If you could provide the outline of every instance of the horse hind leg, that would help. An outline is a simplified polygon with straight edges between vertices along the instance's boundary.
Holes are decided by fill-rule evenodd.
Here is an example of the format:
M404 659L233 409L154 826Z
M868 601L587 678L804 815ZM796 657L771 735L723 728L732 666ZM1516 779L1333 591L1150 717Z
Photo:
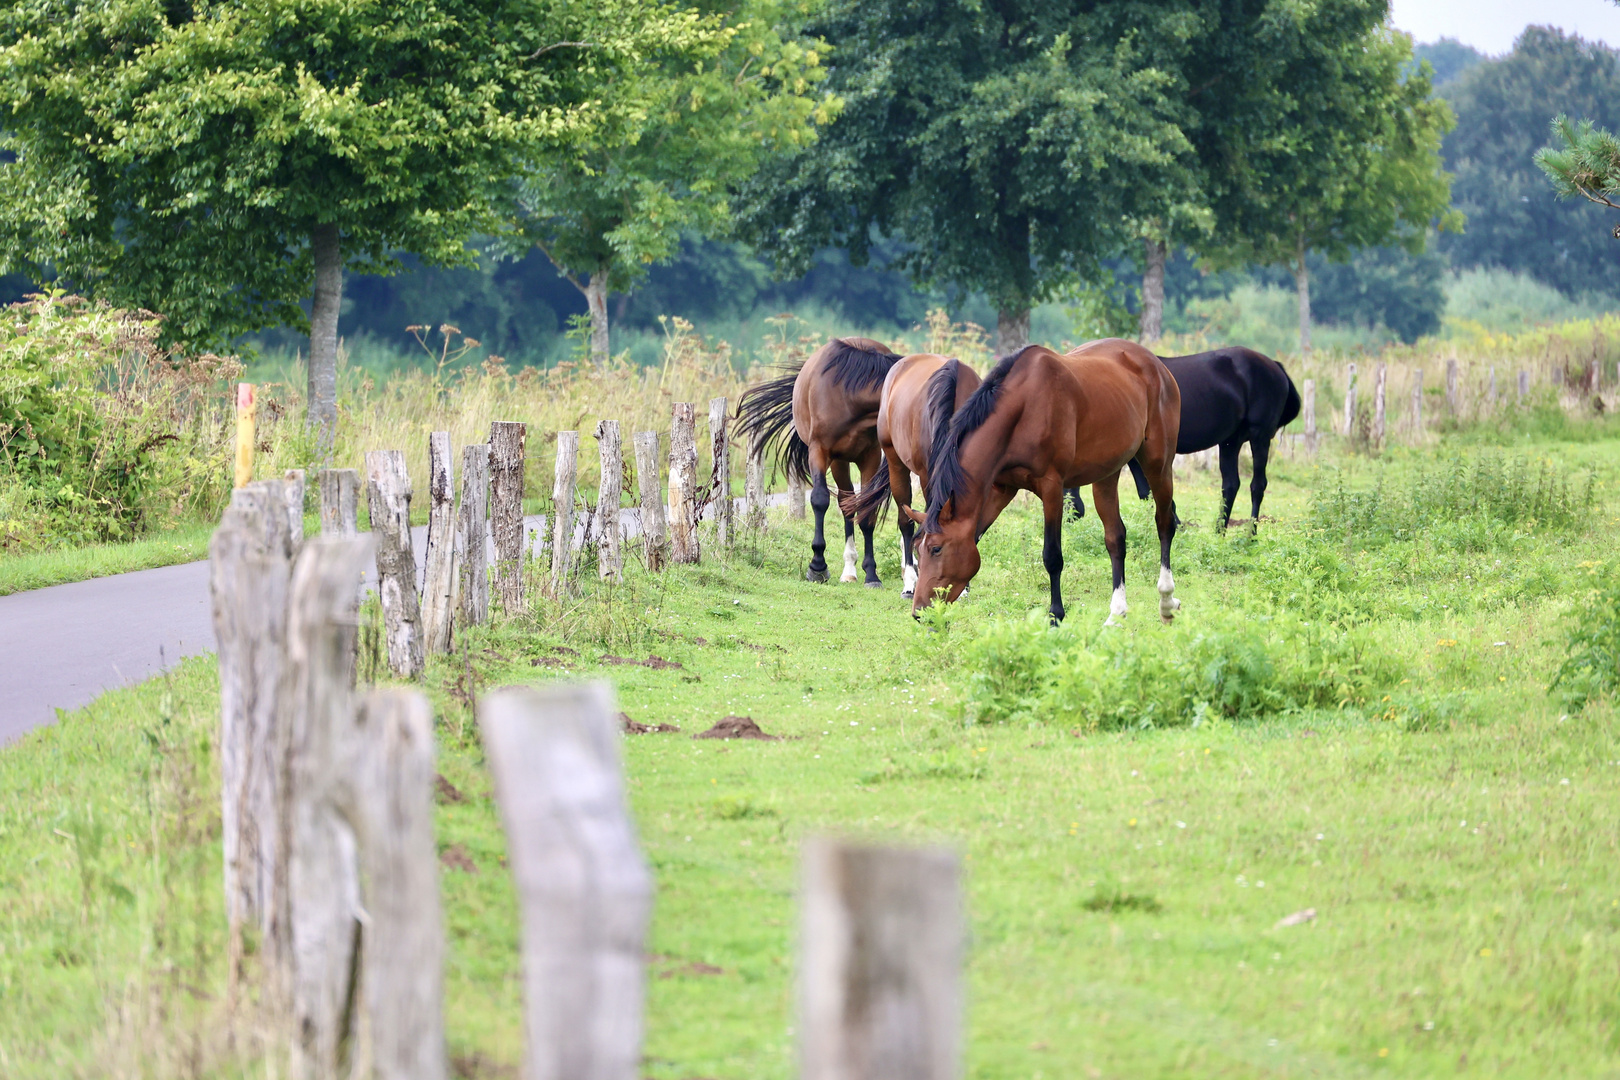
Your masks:
M1119 625L1128 614L1125 585L1124 568L1126 549L1126 530L1120 513L1118 494L1118 473L1111 477L1092 485L1093 507L1103 526L1105 547L1110 557L1112 572L1112 591L1109 616L1104 625Z
M1252 507L1251 531L1257 531L1263 497L1268 485L1267 476L1267 468L1271 438L1256 437L1249 442L1253 459L1253 471L1249 487Z
M826 512L831 504L831 499L827 484L825 459L813 451L811 458L813 482L809 500L815 519L814 531L811 545L812 555L805 578L812 583L827 583L829 577L825 554L826 544L824 528Z
M860 579L859 562L859 551L855 537L855 523L853 517L845 515L844 519L845 531L844 564L840 579L841 583L851 583ZM832 467L833 478L841 492L855 491L848 463L840 461L834 463Z
M1167 461L1150 483L1155 503L1155 522L1160 541L1161 563L1157 587L1160 598L1160 614L1164 623L1171 623L1182 602L1173 596L1175 585L1170 563L1170 553L1177 525L1173 496L1173 481L1170 467Z

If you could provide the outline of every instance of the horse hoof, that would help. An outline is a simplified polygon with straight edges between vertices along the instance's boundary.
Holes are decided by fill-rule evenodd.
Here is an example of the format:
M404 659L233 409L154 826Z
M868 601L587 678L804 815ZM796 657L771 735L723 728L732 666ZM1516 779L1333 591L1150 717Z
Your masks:
M830 575L826 569L821 570L809 569L806 574L806 580L813 583L828 583Z
M864 582L865 587L871 589L878 589L882 587L882 582L879 580L872 580Z
M914 591L910 589L903 589L900 595L905 599L910 599L914 598Z

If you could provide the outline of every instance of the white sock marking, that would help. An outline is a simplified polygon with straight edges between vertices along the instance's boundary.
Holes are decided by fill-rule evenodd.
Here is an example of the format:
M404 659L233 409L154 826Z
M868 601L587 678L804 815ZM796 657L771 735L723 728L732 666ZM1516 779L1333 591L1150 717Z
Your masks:
M913 596L918 578L918 574L914 567L908 565L904 567L903 574L903 581L902 596L907 597Z
M1125 588L1122 584L1113 591L1111 601L1109 618L1105 621L1105 625L1117 625L1119 620L1123 620L1128 614Z
M852 535L846 538L844 557L844 567L841 578L841 582L853 582L859 580L856 538Z
M1173 596L1174 586L1173 576L1168 566L1162 566L1157 588L1160 595L1161 617L1168 622L1173 618L1175 612L1181 608L1181 602Z

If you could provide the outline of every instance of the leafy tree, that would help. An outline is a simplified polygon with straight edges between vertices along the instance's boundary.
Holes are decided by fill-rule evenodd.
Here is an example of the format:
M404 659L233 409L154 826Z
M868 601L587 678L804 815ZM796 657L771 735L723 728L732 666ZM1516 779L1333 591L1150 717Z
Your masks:
M1507 57L1475 65L1446 90L1459 121L1443 145L1447 168L1454 173L1453 198L1472 224L1466 233L1442 237L1440 245L1455 267L1497 267L1528 274L1570 296L1593 288L1614 294L1620 275L1620 245L1611 240L1606 211L1591 204L1563 200L1547 184L1534 156L1546 141L1549 121L1555 114L1586 118L1598 129L1620 131L1620 53L1549 27L1528 27Z
M1312 314L1327 323L1384 326L1408 343L1440 330L1447 299L1442 284L1446 266L1445 257L1430 249L1416 254L1397 246L1358 249L1345 263L1334 263L1314 253L1309 260L1311 277L1317 284Z
M594 362L605 363L609 353L608 294L628 290L644 276L647 266L672 258L685 231L716 235L727 230L732 193L768 156L813 142L816 125L828 122L836 112L838 100L821 92L823 45L797 35L797 8L777 0L736 0L712 14L724 21L725 31L695 59L676 56L630 91L644 99L645 120L628 140L610 132L572 156L542 158L519 184L520 241L537 245L586 299L590 323L589 351Z
M745 235L787 272L803 271L819 249L842 246L861 265L881 237L901 238L906 246L896 263L920 285L984 293L998 312L998 345L1005 350L1027 339L1030 307L1097 273L1099 262L1137 234L1131 223L1168 217L1167 192L1188 185L1189 146L1179 127L1184 92L1175 63L1200 20L1185 8L1112 2L1085 6L1061 0L831 0L806 29L837 48L827 87L844 101L844 111L813 146L766 164L743 192L739 217Z
M467 236L493 224L490 195L518 160L626 125L640 106L635 94L622 89L605 102L598 91L605 81L632 88L648 58L705 50L719 33L711 20L642 0L414 0L394 6L331 0L165 3L117 0L94 4L42 0L9 7L0 19L0 128L11 159L0 185L0 269L55 270L117 305L161 310L171 337L203 344L272 325L307 325L299 300L310 295L309 407L311 424L329 441L335 420L335 357L343 268L388 272L401 250L438 264L468 264Z
M1490 59L1485 54L1453 38L1443 37L1434 42L1414 45L1414 59L1429 62L1432 73L1432 82L1435 89L1440 92L1473 67Z

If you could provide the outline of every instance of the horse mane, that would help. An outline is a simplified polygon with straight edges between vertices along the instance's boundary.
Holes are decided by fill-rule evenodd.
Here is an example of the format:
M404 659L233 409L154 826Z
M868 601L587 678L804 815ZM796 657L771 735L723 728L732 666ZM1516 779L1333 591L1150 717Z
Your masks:
M863 338L835 338L829 344L830 351L825 362L825 367L833 383L851 391L869 389L881 385L894 364L902 358L877 341Z
M810 484L809 449L793 426L792 406L794 386L803 365L801 361L778 366L779 376L747 390L739 400L736 415L739 420L738 431L744 442L757 434L763 447L777 442L776 459L779 468L787 475Z
M936 534L939 530L939 516L946 503L965 487L967 478L960 461L961 442L982 426L993 413L1004 381L1015 365L1035 345L1028 345L1001 358L958 412L951 419L943 440L936 428L934 445L931 450L927 516L924 531ZM930 404L932 408L934 387L930 385Z
M947 443L949 431L954 414L960 364L959 360L951 358L931 375L925 388L927 414L932 435L927 460L931 477L934 472L937 462Z

